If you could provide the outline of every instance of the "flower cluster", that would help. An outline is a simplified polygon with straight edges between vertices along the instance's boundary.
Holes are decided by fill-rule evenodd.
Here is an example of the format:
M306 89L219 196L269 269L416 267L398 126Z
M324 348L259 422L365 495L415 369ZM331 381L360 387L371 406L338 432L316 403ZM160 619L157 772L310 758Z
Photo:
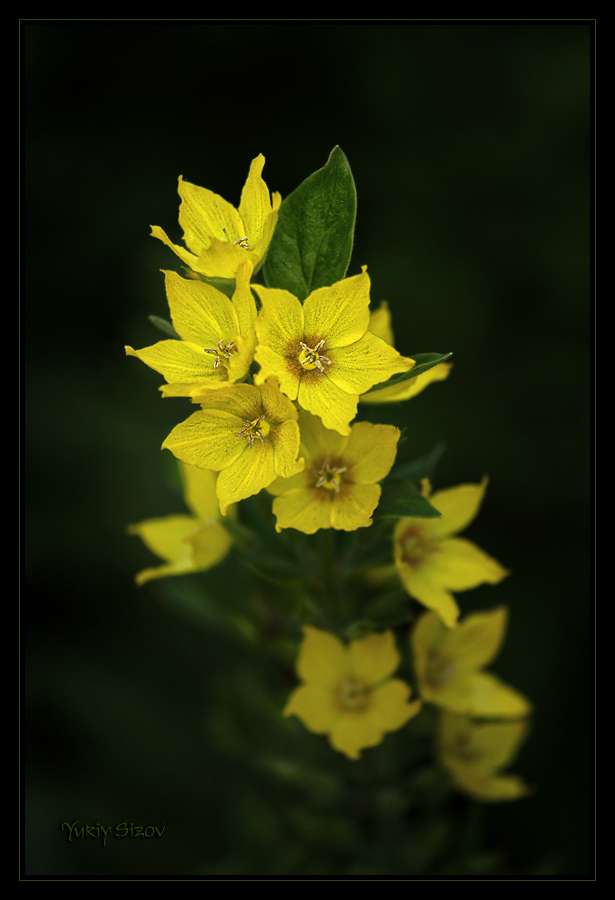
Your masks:
M436 751L454 786L481 800L510 799L527 792L520 779L500 774L526 733L530 704L522 695L482 669L494 659L504 639L508 612L502 607L463 619L454 593L500 582L509 572L460 534L478 514L488 481L431 492L432 466L410 478L394 469L401 432L394 426L355 419L370 404L400 402L447 378L452 367L438 354L401 355L395 348L388 304L370 310L371 283L366 268L346 278L354 227L354 182L338 147L325 168L306 181L285 203L262 180L264 156L253 159L237 210L213 192L179 179L179 219L185 247L172 242L159 226L151 230L184 264L184 274L163 272L171 322L164 326L168 338L138 351L127 345L125 351L165 377L161 396L184 398L200 408L174 427L161 445L179 460L189 514L147 520L129 527L164 563L137 574L138 585L155 578L203 571L221 562L234 547L240 503L265 491L276 525L269 543L285 553L297 545L283 533L290 529L307 536L329 530L329 544L294 556L307 588L313 589L310 615L291 619L289 629L303 632L297 663L299 681L282 713L298 717L310 732L328 736L331 747L353 760L416 717L424 703L441 709ZM393 676L402 663L394 628L414 621L412 599L428 609L415 624L410 640L417 699L406 681ZM361 564L361 550L347 542L344 558L332 558L336 533L370 528L379 515L370 548L380 565ZM369 602L375 587L389 586L397 607L378 618ZM260 525L252 531L252 571L262 565ZM385 494L382 483L391 475L393 487ZM260 269L267 283L253 281Z

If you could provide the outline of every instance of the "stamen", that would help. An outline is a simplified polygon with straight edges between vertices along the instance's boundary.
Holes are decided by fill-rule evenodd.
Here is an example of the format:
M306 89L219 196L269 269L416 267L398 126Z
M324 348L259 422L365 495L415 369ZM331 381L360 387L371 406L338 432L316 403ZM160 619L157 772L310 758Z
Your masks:
M247 250L249 249L247 238L247 235L233 242L235 246L240 246L242 249ZM224 227L222 229L226 237L231 241Z
M347 711L356 711L364 709L368 703L369 688L361 682L355 679L349 678L340 684L337 691L337 697L341 707Z
M327 458L321 470L312 469L313 473L317 478L315 487L324 487L330 490L332 489L339 493L341 480L337 476L346 471L347 467L331 467L329 458Z
M312 370L316 367L323 375L325 370L322 364L324 361L327 365L331 365L331 360L327 357L321 354L320 351L324 346L325 340L321 339L313 349L302 341L299 342L302 349L298 356L298 360L305 369Z
M235 436L240 437L244 440L248 440L250 448L251 448L256 437L260 438L261 443L264 443L264 437L269 433L270 427L268 423L261 424L265 418L265 413L253 421L242 419L242 423L245 427L239 432L235 433Z
M214 362L214 369L218 368L223 359L232 359L232 352L235 346L234 340L224 345L222 340L218 340L217 348L204 348L205 353L216 355L216 359Z

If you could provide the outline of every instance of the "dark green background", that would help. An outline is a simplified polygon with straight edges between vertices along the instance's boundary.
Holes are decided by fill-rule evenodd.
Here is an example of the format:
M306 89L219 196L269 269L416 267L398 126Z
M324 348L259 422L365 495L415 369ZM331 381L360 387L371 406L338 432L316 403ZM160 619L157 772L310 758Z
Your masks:
M366 417L407 427L402 461L447 442L435 488L491 477L483 511L466 534L514 572L503 584L458 595L462 611L508 603L511 613L510 635L494 669L535 702L533 730L513 769L538 789L530 799L488 808L484 846L502 852L501 878L591 878L593 671L589 497L591 23L566 21L25 21L23 31L22 111L24 162L22 321L26 338L26 576L22 602L26 697L22 731L26 793L26 876L42 878L345 877L352 864L292 861L294 835L284 810L302 806L295 790L255 770L259 754L277 754L275 739L261 737L260 719L272 728L290 687L255 648L201 610L187 611L203 581L196 576L135 588L132 579L153 557L124 531L127 523L182 510L159 444L188 411L184 401L159 399L160 376L124 354L123 344L142 347L159 339L146 315L167 315L161 268L178 268L179 261L148 233L154 223L179 240L177 176L210 188L236 205L251 161L260 151L266 156L265 181L285 197L340 144L349 159L358 189L357 231L349 275L368 264L374 303L388 299L400 352L454 352L452 376L401 407L370 407ZM167 824L161 840L68 844L58 825L79 822ZM238 607L238 631L248 631L241 609L243 577L229 564L204 576L217 601ZM346 861L361 840L347 839ZM472 877L452 867L447 877Z

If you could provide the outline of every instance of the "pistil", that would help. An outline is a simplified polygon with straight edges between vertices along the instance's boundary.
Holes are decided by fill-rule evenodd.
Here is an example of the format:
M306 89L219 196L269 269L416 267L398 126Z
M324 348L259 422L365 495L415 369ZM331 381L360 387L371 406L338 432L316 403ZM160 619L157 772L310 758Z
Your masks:
M302 349L298 355L298 360L304 369L311 370L317 368L321 373L325 372L323 364L331 365L331 360L327 357L321 354L320 351L324 346L325 340L321 339L314 348L310 348L307 344L302 341L299 342Z
M235 345L234 341L224 344L222 340L218 340L217 348L204 348L204 353L212 354L216 356L214 363L214 369L218 368L221 362L226 359L231 359L234 351Z
M261 443L264 443L264 439L270 431L270 425L265 421L265 414L252 421L246 419L242 419L242 423L245 427L234 435L240 437L244 440L248 440L250 448L252 447L256 436L260 439Z
M347 467L331 467L329 458L327 458L322 469L318 470L312 469L313 474L317 476L316 487L324 487L329 490L334 490L339 494L341 480L338 476L345 472Z
M367 706L369 693L369 688L360 681L350 678L340 684L337 691L337 698L342 708L346 711L361 711Z

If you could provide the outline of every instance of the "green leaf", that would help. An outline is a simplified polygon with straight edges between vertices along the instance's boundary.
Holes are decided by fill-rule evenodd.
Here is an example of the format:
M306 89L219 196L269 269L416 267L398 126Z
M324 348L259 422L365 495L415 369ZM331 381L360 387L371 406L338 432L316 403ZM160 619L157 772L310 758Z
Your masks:
M386 381L375 385L364 393L368 394L389 387L398 385L415 377L427 371L438 364L444 362L452 356L452 352L443 355L436 353L413 354L409 357L415 360L415 366L408 371L403 373L394 375Z
M166 319L153 315L148 316L148 318L153 325L161 331L172 338L180 340L181 339L171 323Z
M190 278L194 278L195 274L198 274L198 279L216 289L232 300L236 287L236 280L217 277L213 277L207 276L201 273L195 273L188 269L185 270L189 275Z
M422 496L419 490L413 482L407 479L389 478L382 484L382 494L378 507L374 513L374 517L396 518L401 517L442 518L441 514Z
M356 213L356 191L350 167L343 151L337 145L333 150L326 165L311 175L282 202L277 224L263 268L264 277L268 287L287 290L303 302L316 289L331 285L345 277L352 251Z
M440 441L428 455L419 458L408 462L394 468L389 475L387 479L406 479L412 481L415 485L419 486L424 478L428 478L433 485L435 468L446 448L445 444Z

